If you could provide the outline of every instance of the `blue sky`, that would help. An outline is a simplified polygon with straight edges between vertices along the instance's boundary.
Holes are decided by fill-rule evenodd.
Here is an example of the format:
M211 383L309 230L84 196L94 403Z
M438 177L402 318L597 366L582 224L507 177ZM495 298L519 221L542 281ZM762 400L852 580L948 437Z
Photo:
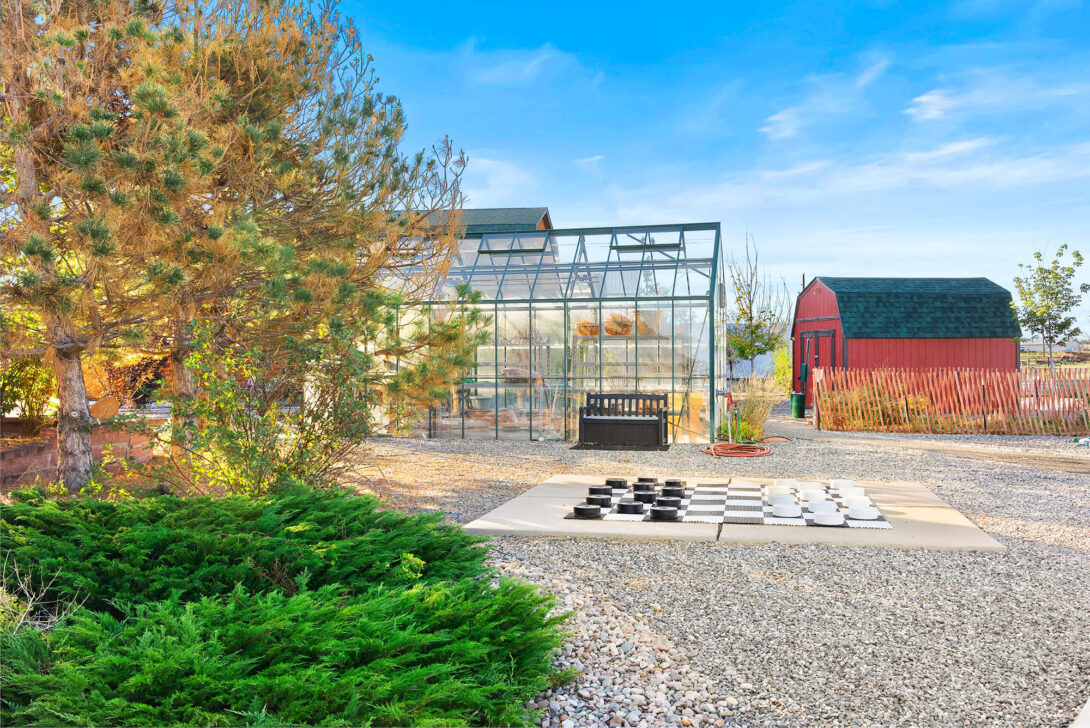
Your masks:
M468 207L548 205L557 226L721 221L727 246L739 252L747 229L755 236L764 262L795 289L800 275L985 275L1009 287L1018 262L1066 241L1090 256L1090 6L1072 1L957 0L951 3L720 3L709 5L558 3L345 3L375 61L383 91L401 97L409 121L408 148L423 147L447 133L471 158L464 181Z

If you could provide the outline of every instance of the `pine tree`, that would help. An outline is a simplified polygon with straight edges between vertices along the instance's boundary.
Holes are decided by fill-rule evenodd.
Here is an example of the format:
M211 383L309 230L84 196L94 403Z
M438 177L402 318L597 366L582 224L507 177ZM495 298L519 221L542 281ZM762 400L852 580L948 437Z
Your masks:
M61 479L74 490L86 483L91 469L90 418L80 361L104 342L126 336L130 319L143 316L138 310L127 311L123 302L143 286L129 267L115 265L127 240L169 225L164 175L172 168L156 145L166 126L179 122L154 74L150 57L156 38L150 27L157 20L152 9L142 4L65 3L57 6L17 0L4 0L0 39L5 50L2 58L5 177L10 180L4 199L4 305L20 318L4 348L41 344L58 382L58 468ZM118 93L119 88L131 89L131 95ZM177 166L197 163L190 158Z
M170 352L175 394L195 394L185 363L193 319L216 319L236 339L317 335L338 317L359 309L369 291L426 290L444 274L456 245L461 159L446 143L406 160L398 151L405 124L398 100L378 92L370 58L362 52L352 25L341 22L333 4L321 7L231 0L203 4L77 1L54 7L23 0L3 0L3 145L3 253L7 348L46 355L59 381L59 476L71 491L82 487L90 475L89 415L80 362L103 346L135 345ZM420 328L416 342L395 341L390 353L423 351L419 343L445 344L428 330ZM387 297L387 309L397 310L397 297Z

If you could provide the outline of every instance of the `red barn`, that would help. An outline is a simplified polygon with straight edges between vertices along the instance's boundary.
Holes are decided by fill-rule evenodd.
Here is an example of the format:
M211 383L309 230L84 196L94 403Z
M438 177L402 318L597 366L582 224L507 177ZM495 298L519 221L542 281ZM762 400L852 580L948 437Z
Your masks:
M1018 369L1020 332L1008 290L985 278L865 278L819 277L810 282L797 298L792 329L794 380L797 390L802 362L807 360L810 371L819 366L841 368L963 368ZM807 383L807 404L811 403L811 386Z

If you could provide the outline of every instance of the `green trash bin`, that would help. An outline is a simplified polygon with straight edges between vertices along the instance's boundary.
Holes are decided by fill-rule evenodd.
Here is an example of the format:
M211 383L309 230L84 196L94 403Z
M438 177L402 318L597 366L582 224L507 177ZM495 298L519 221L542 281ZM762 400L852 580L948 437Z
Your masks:
M796 392L791 394L790 397L791 415L795 418L805 418L805 394Z

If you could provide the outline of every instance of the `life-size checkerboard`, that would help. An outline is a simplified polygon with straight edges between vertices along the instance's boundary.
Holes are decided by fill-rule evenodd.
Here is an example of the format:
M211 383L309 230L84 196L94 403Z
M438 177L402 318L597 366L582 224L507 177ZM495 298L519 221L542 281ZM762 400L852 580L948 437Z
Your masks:
M800 507L801 513L798 517L784 518L773 515L773 507L769 502L770 489L782 493L786 487L746 482L705 484L693 479L686 482L676 513L675 522L803 526L823 526L815 521L815 515L810 509L811 500L831 501L835 506L835 511L843 515L843 523L826 527L888 529L893 527L878 510L876 519L854 519L849 517L848 498L857 499L864 496L863 490L850 485L843 487L815 481L802 481L786 488ZM645 504L643 514L620 513L618 507L622 501L629 502L635 498L634 483L623 487L612 487L610 506L602 505L600 519L610 521L652 521L651 503ZM822 493L821 499L809 499L804 496Z

